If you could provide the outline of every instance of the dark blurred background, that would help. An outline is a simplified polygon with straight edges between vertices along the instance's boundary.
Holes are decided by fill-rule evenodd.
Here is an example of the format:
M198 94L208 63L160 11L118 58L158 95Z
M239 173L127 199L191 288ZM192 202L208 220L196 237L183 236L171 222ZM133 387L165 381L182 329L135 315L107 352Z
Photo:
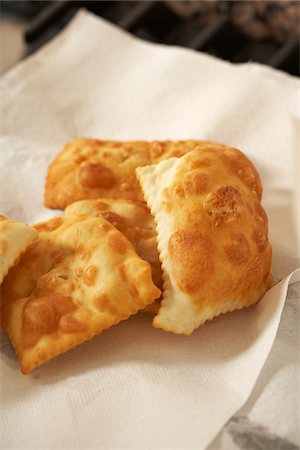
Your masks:
M299 42L300 20L300 1L278 1L224 1L82 1L2 1L0 30L1 44L1 60L0 73L5 72L18 61L31 54L53 37L67 24L79 8L83 7L141 38L153 42L182 46L208 53L233 62L256 61L280 69L294 75L299 75Z

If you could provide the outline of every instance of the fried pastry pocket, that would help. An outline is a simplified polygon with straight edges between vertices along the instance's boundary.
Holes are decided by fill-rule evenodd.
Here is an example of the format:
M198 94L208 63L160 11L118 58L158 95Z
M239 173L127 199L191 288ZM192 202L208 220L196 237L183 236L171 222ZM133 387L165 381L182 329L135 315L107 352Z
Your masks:
M199 152L193 151L180 158L173 158L148 167L138 168L136 172L149 207L157 225L158 241L158 248L162 265L164 284L163 299L158 313L153 320L154 326L165 330L188 335L204 322L224 313L249 306L258 302L271 284L271 264L272 250L268 238L268 219L260 202L262 189L259 175L253 165L243 153L236 149L225 146L211 145Z
M23 373L28 373L63 352L81 343L142 309L160 296L161 292L152 282L150 264L139 257L126 237L107 221L101 217L93 217L75 214L69 217L60 217L34 226L40 235L37 240L22 257L18 265L9 272L2 287L1 313L2 325L18 355Z
M44 202L46 207L63 209L70 204L76 201L86 199L106 198L127 199L143 201L143 196L135 174L135 168L145 166L175 156L181 156L192 150L201 149L210 143L203 141L155 141L151 142L141 141L107 141L92 139L75 139L66 145L49 166L45 189Z

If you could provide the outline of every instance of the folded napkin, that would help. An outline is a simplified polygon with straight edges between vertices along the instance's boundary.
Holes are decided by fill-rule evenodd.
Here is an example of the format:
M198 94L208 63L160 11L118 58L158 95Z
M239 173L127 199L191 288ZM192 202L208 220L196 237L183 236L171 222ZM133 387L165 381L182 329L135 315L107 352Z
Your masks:
M67 141L80 136L108 139L211 139L242 148L258 168L264 185L263 204L270 219L270 238L274 251L273 278L282 281L271 289L257 306L220 317L202 326L189 337L173 335L151 328L151 317L141 313L54 360L31 375L25 376L19 372L17 359L6 338L1 338L1 448L196 448L205 449L227 422L246 402L267 359L276 335L289 283L300 279L299 270L290 275L299 264L299 190L295 184L299 178L296 148L299 123L296 101L297 80L292 77L256 64L235 65L189 50L146 43L131 36L91 14L81 11L64 31L49 44L5 75L0 82L1 99L0 212L12 218L32 223L61 214L44 208L42 201L44 181L48 164ZM287 375L285 386L287 390L296 388ZM282 420L291 421L289 416Z

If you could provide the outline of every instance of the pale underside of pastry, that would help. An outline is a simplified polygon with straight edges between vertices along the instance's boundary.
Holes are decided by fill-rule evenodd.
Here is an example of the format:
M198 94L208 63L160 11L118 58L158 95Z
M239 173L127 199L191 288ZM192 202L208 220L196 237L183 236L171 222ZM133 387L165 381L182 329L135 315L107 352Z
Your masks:
M152 164L171 157L183 155L190 151L204 148L212 143L205 141L155 141L151 142L139 141L126 142L112 141L104 141L89 139L76 139L67 144L50 165L47 176L44 197L45 207L63 209L70 204L79 200L101 198L122 198L143 201L143 196L135 174L135 168Z
M19 264L10 271L2 286L1 311L2 326L10 339L19 357L22 371L28 373L56 356L81 343L142 309L160 296L161 292L152 282L150 264L139 257L126 237L102 217L93 217L75 214L69 217L53 219L35 226L39 233L38 239L21 258Z
M147 206L144 202L135 201L123 199L114 199L108 198L106 199L82 200L69 205L65 210L65 216L68 217L74 214L82 214L99 217L100 216L107 220L126 236L133 246L140 257L151 264L153 282L161 291L163 284L161 266L158 254L156 226L153 218ZM153 313L157 313L160 301L156 300L153 304L146 306L145 311Z
M19 258L34 241L38 235L37 231L25 224L12 220L0 215L0 285L1 285L10 268L14 266L18 261Z
M242 152L230 147L211 145L199 152L193 151L180 158L173 158L148 167L140 168L136 171L148 204L157 224L158 240L158 248L162 264L164 284L163 299L158 313L153 322L154 326L165 330L188 335L201 324L223 313L246 307L258 302L272 282L271 265L272 250L268 240L268 220L260 202L262 189L259 175L254 167Z

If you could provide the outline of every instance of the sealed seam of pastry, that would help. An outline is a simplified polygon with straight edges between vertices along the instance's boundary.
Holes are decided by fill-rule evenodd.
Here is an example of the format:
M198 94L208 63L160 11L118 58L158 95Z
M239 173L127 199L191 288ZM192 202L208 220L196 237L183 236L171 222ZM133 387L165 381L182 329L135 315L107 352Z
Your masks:
M169 275L170 269L168 262L168 257L167 246L163 244L168 242L168 237L171 233L170 222L167 227L163 222L162 217L165 219L162 206L160 202L160 197L155 195L155 186L157 186L157 181L162 185L161 190L168 185L170 180L175 173L178 165L180 163L180 159L176 158L171 158L165 161L164 161L159 164L136 169L137 177L139 181L146 201L156 224L157 233L158 251L162 269L163 285L163 291L161 305L158 314L167 302L172 299L173 294L171 280ZM164 326L163 330L172 332L176 334L184 334L188 336L192 333L190 332L185 332ZM154 171L153 179L144 179L144 174L148 171L153 171ZM163 176L160 175L161 168L164 175L165 170L169 170L171 172L169 177ZM155 323L156 315L153 321L153 326L156 327ZM174 163L176 164L171 168Z
M238 150L223 146L212 149L205 149L202 153L192 152L179 159L175 158L162 162L157 165L137 169L137 174L149 206L157 224L160 259L162 263L165 292L159 313L154 319L153 326L177 333L189 334L201 324L221 314L246 307L257 302L270 284L271 249L267 236L267 217L260 204L261 186L259 176L251 162ZM220 293L227 284L223 299Z
M157 234L157 245L159 257L161 263L163 283L163 288L161 306L165 300L169 298L171 293L171 284L166 265L167 263L167 250L162 244L163 242L164 234L168 235L166 227L162 225L160 218L162 214L162 209L159 208L159 198L156 196L156 201L152 202L152 198L155 198L155 192L154 192L157 176L159 176L159 172L154 174L153 180L149 179L149 180L144 179L143 175L150 169L150 170L155 167L155 172L160 169L156 166L144 166L146 167L136 169L136 174L149 209L155 221ZM178 164L180 160L176 158L171 158L160 164L164 164L164 168L168 168L172 163L173 161L178 160ZM167 185L169 181L160 176L159 180L162 182L165 181L164 185ZM173 168L175 173L177 165Z
M24 374L28 374L38 367L46 363L52 359L82 344L114 325L116 325L122 321L127 319L135 313L129 313L121 317L112 324L107 320L99 324L99 322L94 324L91 316L89 320L89 327L90 329L88 333L84 332L77 334L79 333L64 335L60 344L55 337L49 336L42 337L37 347L34 347L27 349L25 355L22 352L18 351L18 347L10 335L9 337L18 357L21 359L21 369ZM49 351L49 347L53 349Z

